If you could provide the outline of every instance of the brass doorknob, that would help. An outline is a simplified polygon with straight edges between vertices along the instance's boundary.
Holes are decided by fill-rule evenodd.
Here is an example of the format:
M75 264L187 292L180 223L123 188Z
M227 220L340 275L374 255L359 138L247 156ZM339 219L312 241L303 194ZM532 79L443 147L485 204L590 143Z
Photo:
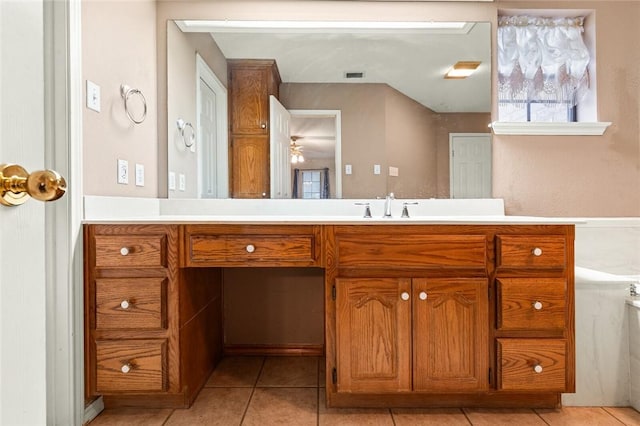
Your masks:
M56 200L63 196L66 191L66 180L56 172L52 170L46 170L36 171L30 174L21 166L13 164L2 164L0 167L0 203L9 206L14 206L21 205L31 197L41 201L51 201Z

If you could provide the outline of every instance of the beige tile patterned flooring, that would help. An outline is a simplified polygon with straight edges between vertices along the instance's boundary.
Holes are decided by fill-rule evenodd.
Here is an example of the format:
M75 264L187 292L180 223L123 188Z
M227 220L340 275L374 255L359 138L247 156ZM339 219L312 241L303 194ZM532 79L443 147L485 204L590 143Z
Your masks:
M148 426L179 426L217 425L226 426L238 425L249 426L291 425L299 426L312 425L321 426L338 425L342 426L361 425L373 426L470 425L504 425L515 426L538 425L618 425L640 425L640 413L629 407L565 407L560 409L413 409L334 409L325 407L324 370L324 359L312 357L233 357L223 359L211 376L190 409L107 409L91 422L91 426L135 425Z

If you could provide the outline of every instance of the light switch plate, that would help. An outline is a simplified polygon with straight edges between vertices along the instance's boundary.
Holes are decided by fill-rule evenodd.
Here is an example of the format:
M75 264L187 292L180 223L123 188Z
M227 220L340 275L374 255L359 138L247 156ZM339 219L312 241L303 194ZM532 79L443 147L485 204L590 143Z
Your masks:
M396 167L389 166L389 176L393 176L395 177L399 176L399 169Z
M376 175L380 175L381 173L381 166L379 164L375 164L374 167L374 174Z
M181 191L185 191L186 189L186 178L184 174L180 173L179 176L179 190Z
M347 164L346 166L345 164L345 174L347 175L351 175L352 173L352 166L351 164Z
M97 112L101 112L101 93L100 88L101 87L89 80L86 80L86 107Z
M176 177L175 172L169 172L168 179L168 184L169 190L175 190L176 188Z
M118 159L117 162L117 182L120 184L128 184L128 175L129 177L128 170L128 161L126 160Z
M136 186L144 186L144 165L136 163L135 168L135 182Z

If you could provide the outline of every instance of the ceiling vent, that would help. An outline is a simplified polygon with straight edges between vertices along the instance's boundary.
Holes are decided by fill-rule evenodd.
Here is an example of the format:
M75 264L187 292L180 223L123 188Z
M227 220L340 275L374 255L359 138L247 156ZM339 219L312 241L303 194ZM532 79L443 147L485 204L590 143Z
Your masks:
M344 76L345 76L346 79L360 79L364 78L364 72L345 72Z

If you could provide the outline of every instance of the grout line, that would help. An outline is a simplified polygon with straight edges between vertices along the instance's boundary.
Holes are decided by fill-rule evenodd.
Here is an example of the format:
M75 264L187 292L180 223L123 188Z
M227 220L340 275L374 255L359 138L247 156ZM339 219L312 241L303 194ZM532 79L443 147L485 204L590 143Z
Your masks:
M473 424L467 413L465 408L460 408L460 410L466 419L468 421L469 425L473 425Z
M608 410L607 411L607 407L600 407L600 409L601 409L609 415L621 423L621 424L625 425L628 423L626 423L621 419L619 418L613 413Z
M173 408L167 417L162 424L162 426L166 425L169 420L175 412L176 410L174 409ZM194 402L195 404L195 401Z
M265 363L266 361L266 357L263 357L261 365L255 380L252 388L251 389L251 393L249 397L240 421L239 425L242 425L245 419L250 405L254 396L257 384L260 377L264 368Z
M546 425L550 425L550 423L545 420L537 410L538 409L532 409L532 410ZM562 410L562 408L559 409Z

